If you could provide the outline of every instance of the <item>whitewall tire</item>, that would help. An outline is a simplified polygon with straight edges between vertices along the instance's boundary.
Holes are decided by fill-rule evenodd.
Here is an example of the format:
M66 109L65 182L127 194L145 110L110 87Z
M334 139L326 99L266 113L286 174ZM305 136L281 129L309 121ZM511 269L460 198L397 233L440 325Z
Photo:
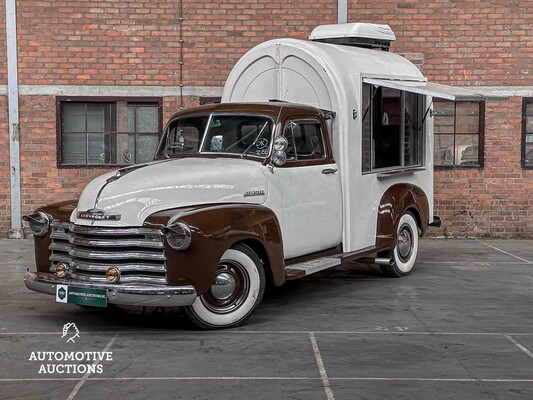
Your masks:
M418 255L419 241L419 235L418 226L415 218L412 213L407 212L402 215L399 221L396 234L396 243L394 248L392 251L392 265L382 265L381 268L384 275L391 277L400 277L410 274L415 264Z
M261 301L264 293L266 281L265 274L261 261L252 249L242 244L236 244L224 253L219 263L211 288L205 293L197 298L191 306L184 307L184 311L189 320L202 329L214 329L235 327L247 320Z

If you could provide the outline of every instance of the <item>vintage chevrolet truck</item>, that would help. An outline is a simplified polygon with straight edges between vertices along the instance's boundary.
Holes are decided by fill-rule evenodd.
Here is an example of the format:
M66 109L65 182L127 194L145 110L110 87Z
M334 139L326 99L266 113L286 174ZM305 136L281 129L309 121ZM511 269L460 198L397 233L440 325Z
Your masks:
M79 199L44 206L24 217L35 237L36 270L25 272L25 283L28 289L57 296L55 301L85 305L127 304L145 306L182 307L186 316L201 329L228 328L242 324L260 304L267 284L282 285L287 281L362 258L370 259L381 267L384 276L401 277L411 273L418 255L419 239L430 225L439 225L441 220L433 215L433 148L432 97L476 101L480 96L469 91L428 83L417 67L404 58L386 50L395 36L387 25L347 24L316 27L308 41L287 39L271 40L255 47L242 57L229 75L220 104L187 109L172 116L164 130L153 162L124 167L96 178L86 186Z

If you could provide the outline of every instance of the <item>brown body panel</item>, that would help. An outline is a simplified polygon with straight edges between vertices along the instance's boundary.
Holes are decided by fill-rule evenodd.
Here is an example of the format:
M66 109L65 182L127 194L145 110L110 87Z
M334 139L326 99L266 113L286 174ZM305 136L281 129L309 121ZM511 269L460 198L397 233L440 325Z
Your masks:
M34 236L35 258L37 272L49 272L51 264L49 258L51 254L49 247L51 243L51 237L50 239L51 230L44 236L40 237ZM68 222L70 219L70 215L77 205L78 200L68 200L65 201L54 203L39 208L37 211L41 211L49 215L54 219L64 222Z
M262 206L252 205L231 204L223 205L207 206L185 211L177 220L185 222L191 229L192 238L190 247L183 251L175 251L165 242L165 251L167 258L167 269L168 283L172 285L193 285L199 295L207 291L212 283L213 277L224 252L237 242L242 242L252 248L264 262L267 275L270 271L273 283L278 286L284 283L285 277L281 231L277 219L272 210ZM156 213L146 219L146 224L166 226L172 218L179 214L180 210L176 209Z
M412 184L400 183L392 186L383 194L378 211L377 231L376 240L376 248L381 249L393 249L396 242L396 233L399 221L401 217L407 210L411 210L417 220L422 236L426 232L429 222L429 205L427 197L423 190Z

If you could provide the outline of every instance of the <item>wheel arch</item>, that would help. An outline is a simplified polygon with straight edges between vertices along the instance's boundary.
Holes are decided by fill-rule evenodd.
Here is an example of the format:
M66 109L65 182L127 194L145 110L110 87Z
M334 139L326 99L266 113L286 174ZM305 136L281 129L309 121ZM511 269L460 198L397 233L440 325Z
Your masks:
M380 249L391 249L395 247L398 224L401 217L406 211L411 211L414 216L421 233L421 236L425 234L429 223L429 204L427 196L421 188L413 184L399 183L391 186L386 190L382 197L378 208L376 242L376 247Z
M200 295L206 292L210 287L220 260L226 250L238 243L243 243L252 249L265 264L265 272L276 286L283 284L285 280L283 249L281 237L281 231L277 218L272 210L264 206L247 204L226 204L222 205L213 205L191 209L180 209L168 210L154 214L147 219L146 223L165 225L178 220L187 224L191 230L191 244L189 248L183 251L175 251L165 242L165 253L167 257L167 275L169 284L175 285L186 284L192 284Z

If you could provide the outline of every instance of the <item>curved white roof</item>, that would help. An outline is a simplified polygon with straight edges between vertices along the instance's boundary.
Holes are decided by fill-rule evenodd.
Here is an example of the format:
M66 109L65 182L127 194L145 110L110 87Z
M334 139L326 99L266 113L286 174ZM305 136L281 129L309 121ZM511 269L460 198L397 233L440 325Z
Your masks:
M361 76L393 79L397 78L416 80L425 80L422 74L414 64L399 55L385 51L356 47L293 39L275 39L260 44L248 51L236 64L227 79L222 98L222 102L265 101L276 99L307 104L327 109L341 111L347 98L355 96L354 74Z

